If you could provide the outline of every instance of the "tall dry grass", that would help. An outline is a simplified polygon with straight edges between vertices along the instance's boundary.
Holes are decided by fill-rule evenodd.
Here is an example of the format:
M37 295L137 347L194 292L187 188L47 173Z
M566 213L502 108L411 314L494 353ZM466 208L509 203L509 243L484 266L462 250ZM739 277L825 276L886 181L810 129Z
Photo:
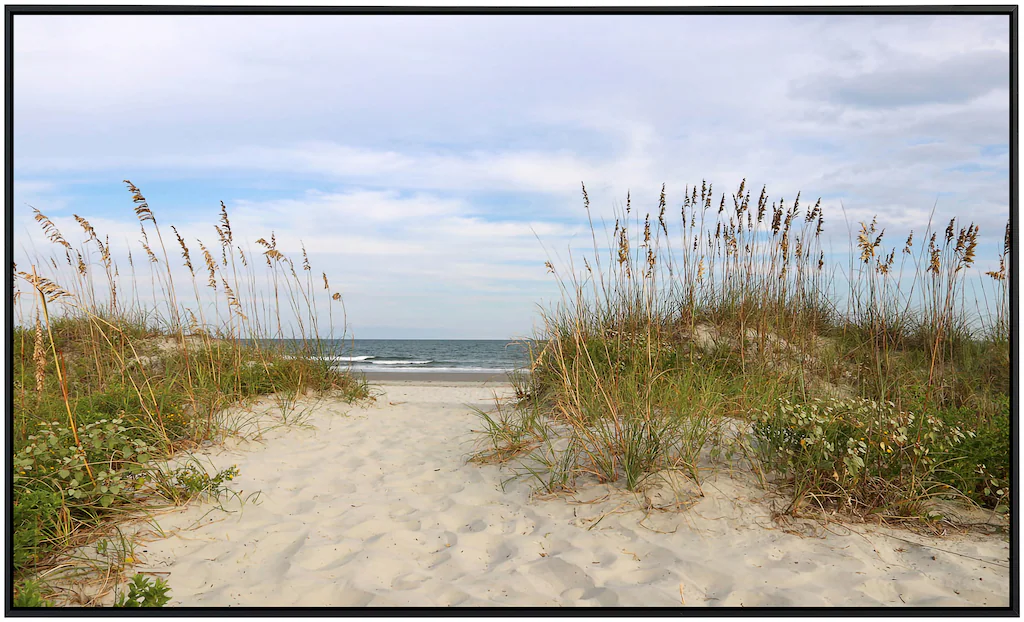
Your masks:
M747 439L753 446L797 442L759 455L788 456L781 463L765 459L760 467L793 484L791 451L804 452L813 433L798 428L811 418L791 419L777 404L811 404L816 400L866 399L871 404L892 404L895 414L919 413L913 421L945 422L947 429L969 429L988 444L966 436L948 447L931 444L949 460L914 468L914 485L871 486L886 493L858 499L857 508L864 511L933 493L966 495L992 506L1004 504L1009 472L1008 438L1001 437L1009 412L1006 273L1009 237L1000 257L1000 270L983 276L973 271L980 228L952 219L944 232L933 232L931 222L919 236L929 242L914 249L914 231L898 248L888 248L875 219L851 233L849 261L845 268L827 251L826 215L820 200L807 207L800 198L771 200L763 187L755 200L744 179L733 193L716 195L711 184L687 189L676 215L671 215L664 186L655 212L640 214L628 196L610 232L595 228L585 187L582 200L591 225L591 249L580 259L571 254L564 268L545 263L561 287L561 301L543 313L545 326L531 355L530 373L517 380L518 405L486 418L489 447L477 458L516 459L545 489L572 488L581 476L637 489L654 473L679 469L700 483L702 460L723 448L726 423L760 421L762 435ZM861 491L839 476L851 454L830 451L817 465L829 471L799 497L822 500L838 488ZM968 280L986 278L999 287L994 315L967 305ZM861 467L851 458L858 477L887 477L881 470ZM779 418L765 421L760 413L780 413ZM939 423L914 433L934 434ZM836 415L827 425L839 426L845 419Z
M340 293L331 288L326 273L315 277L305 250L294 261L279 249L274 234L258 240L259 251L246 253L235 238L226 206L221 204L215 244L186 240L173 225L165 245L164 230L140 189L126 181L140 228L139 248L116 249L84 216L73 216L85 236L80 246L71 243L48 216L35 209L35 219L56 252L37 253L22 266L13 266L16 327L13 336L14 566L19 577L52 563L62 553L105 530L111 520L161 501L181 502L197 493L219 491L230 474L206 474L196 470L166 471L158 461L228 433L220 413L229 406L262 394L283 395L283 405L308 392L331 392L351 401L367 395L365 383L334 367L324 356L345 333L334 334L335 313L346 321Z

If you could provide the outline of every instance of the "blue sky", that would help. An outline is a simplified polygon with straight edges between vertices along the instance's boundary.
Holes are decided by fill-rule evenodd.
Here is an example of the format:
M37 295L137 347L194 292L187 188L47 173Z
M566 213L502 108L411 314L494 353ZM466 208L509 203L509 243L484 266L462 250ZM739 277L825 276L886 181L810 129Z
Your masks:
M536 306L553 300L558 290L544 266L547 255L590 244L579 184L586 182L595 216L609 218L628 190L641 210L655 210L661 183L666 183L670 205L681 203L684 186L708 179L721 189L767 185L771 197L821 198L837 239L845 241L840 202L851 222L877 217L897 238L923 226L935 203L938 224L958 214L981 226L980 268L991 270L1008 212L1009 18L953 16L17 16L15 20L15 253L46 248L28 204L48 214L70 239L79 233L71 214L85 216L102 232L137 246L138 228L122 178L140 186L163 224L174 224L188 237L213 242L220 200L226 202L243 248L274 231L283 251L297 254L301 242L344 295L351 331L361 338L503 338L529 335L539 320Z

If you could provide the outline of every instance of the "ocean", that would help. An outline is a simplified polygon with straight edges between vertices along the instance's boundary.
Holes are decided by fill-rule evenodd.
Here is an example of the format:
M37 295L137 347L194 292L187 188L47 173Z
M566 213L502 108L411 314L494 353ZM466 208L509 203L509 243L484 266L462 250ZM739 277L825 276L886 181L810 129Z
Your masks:
M331 359L336 362L338 367L367 372L502 372L525 366L528 362L528 350L525 344L508 340L411 340L389 339L357 339L331 342L332 350Z

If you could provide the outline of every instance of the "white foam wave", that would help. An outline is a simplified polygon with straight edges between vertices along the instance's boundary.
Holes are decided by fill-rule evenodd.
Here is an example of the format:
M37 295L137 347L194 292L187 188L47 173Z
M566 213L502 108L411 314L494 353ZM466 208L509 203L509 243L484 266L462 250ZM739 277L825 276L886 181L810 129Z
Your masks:
M378 361L369 361L374 365L386 365L390 366L405 365L421 365L428 364L434 361L430 360L405 360L383 361Z
M432 373L484 373L501 374L510 372L511 370L505 369L478 367L408 367L390 366L382 368L365 365L353 367L353 371L362 372L414 372L427 374Z
M375 357L371 355L362 355L360 356L337 356L331 357L330 356L331 360L343 362L353 362L366 361Z

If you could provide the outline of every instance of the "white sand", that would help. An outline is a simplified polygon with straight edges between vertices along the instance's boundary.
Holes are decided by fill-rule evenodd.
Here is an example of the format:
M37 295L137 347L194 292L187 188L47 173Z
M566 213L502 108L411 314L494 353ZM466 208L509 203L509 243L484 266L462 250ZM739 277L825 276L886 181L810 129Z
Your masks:
M453 383L390 383L375 404L357 409L334 401L318 404L307 421L313 428L284 427L265 433L260 442L233 443L210 450L209 459L220 469L237 463L242 474L230 484L244 496L259 490L260 498L230 515L203 503L160 517L160 525L170 536L138 545L136 571L161 573L171 586L174 606L446 606L450 605L761 606L1007 606L1009 602L1008 544L1004 536L958 535L930 539L904 531L857 525L775 524L770 518L770 498L745 475L719 474L704 485L705 496L686 511L641 510L639 504L667 505L671 500L655 493L644 498L603 486L585 486L573 498L532 499L529 481L512 482L503 493L499 484L509 476L507 469L466 463L479 424L465 404L485 406L493 388ZM224 506L237 511L237 501Z

